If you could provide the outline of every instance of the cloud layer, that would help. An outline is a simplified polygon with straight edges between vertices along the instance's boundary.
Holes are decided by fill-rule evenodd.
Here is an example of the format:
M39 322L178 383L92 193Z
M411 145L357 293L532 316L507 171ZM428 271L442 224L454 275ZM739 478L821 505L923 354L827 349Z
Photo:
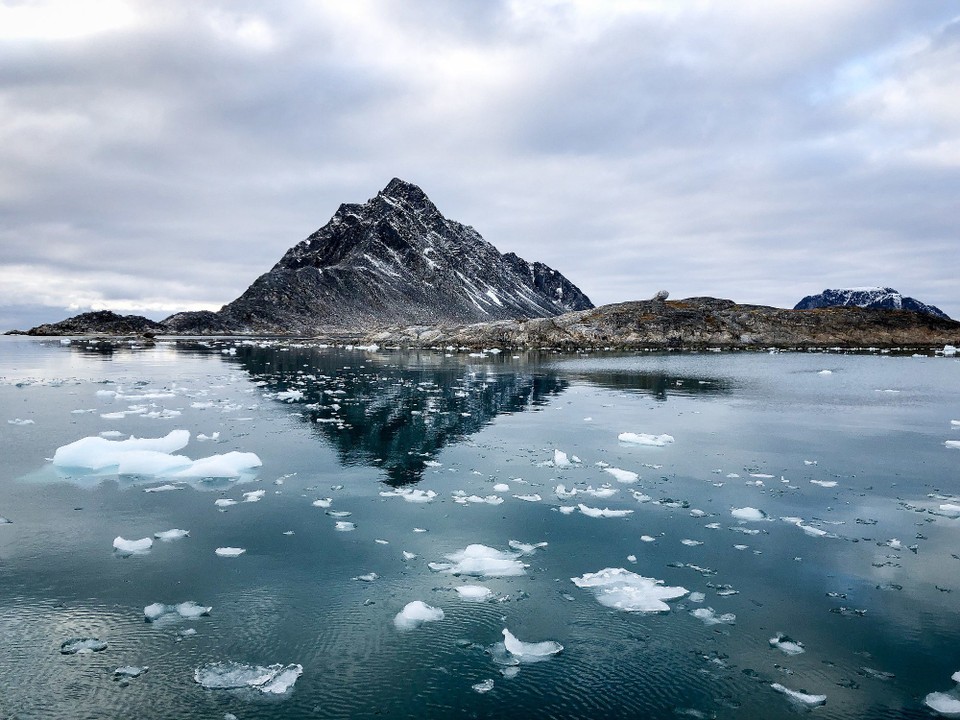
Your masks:
M598 304L647 297L664 287L675 297L706 294L786 307L826 287L889 285L960 317L956 204L960 191L960 14L951 2L816 1L800 3L541 0L287 2L44 0L0 4L0 320L27 326L47 307L50 321L92 307L163 316L179 309L216 308L236 297L291 246L327 221L339 203L364 201L397 175L420 185L447 216L472 225L495 246L559 268Z

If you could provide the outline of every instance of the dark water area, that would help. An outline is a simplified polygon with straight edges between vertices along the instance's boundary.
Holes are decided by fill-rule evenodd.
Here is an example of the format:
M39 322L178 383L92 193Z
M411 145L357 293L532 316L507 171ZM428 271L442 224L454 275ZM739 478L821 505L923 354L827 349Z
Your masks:
M0 717L31 718L439 718L713 718L929 718L929 693L956 693L951 675L960 669L960 452L960 362L953 357L802 353L596 354L421 352L325 347L307 343L212 340L138 344L3 338L0 344L0 517L0 691ZM294 683L249 682L222 663L268 674L300 665ZM397 616L415 600L430 606L433 619L398 628ZM97 652L62 654L62 642L91 637L107 644ZM639 610L658 588L679 588L658 613ZM605 569L621 579L599 592L579 585ZM528 645L504 649L504 629L524 643L559 642L558 654ZM117 456L130 436L152 440L146 454ZM64 448L84 439L83 466L63 464ZM140 554L114 549L116 539L154 541ZM210 613L186 618L171 608L190 600ZM136 678L114 675L123 666L149 667ZM154 537L173 528L190 532L175 540ZM161 615L148 623L144 609L164 605ZM458 565L470 545L478 555Z

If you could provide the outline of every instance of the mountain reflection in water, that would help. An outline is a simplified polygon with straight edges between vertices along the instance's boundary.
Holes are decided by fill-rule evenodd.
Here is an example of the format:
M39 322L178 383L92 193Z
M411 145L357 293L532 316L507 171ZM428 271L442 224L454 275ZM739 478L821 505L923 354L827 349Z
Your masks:
M446 445L457 442L478 431L498 414L517 412L542 405L565 390L569 383L553 372L518 371L515 366L490 358L477 363L465 362L463 356L444 357L438 354L402 353L381 354L292 346L288 351L248 346L238 348L235 360L266 393L297 408L316 433L332 442L344 464L372 464L384 469L387 484L398 486L420 481L428 462Z

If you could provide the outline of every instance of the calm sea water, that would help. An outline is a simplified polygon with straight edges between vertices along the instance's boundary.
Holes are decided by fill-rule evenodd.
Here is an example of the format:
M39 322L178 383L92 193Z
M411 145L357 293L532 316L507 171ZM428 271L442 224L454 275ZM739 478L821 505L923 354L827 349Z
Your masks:
M823 354L521 354L415 353L325 348L293 343L179 342L146 347L5 337L0 344L0 514L12 522L0 526L0 717L27 718L280 718L318 717L777 718L804 712L831 718L926 718L926 694L953 689L952 674L960 669L960 524L949 508L960 503L960 451L945 444L960 437L960 364L954 358ZM234 479L194 480L59 467L51 461L58 447L106 432L160 439L176 428L190 431L190 442L178 453L194 459L236 451L256 453L263 465ZM615 567L689 591L655 614L616 611L570 579ZM303 674L286 693L208 689L195 682L196 669L226 660L256 666L299 663ZM527 565L522 576L456 576L428 567L475 543L509 553L509 541L547 545L517 559ZM506 666L496 646L505 627L524 642L557 641L565 649L541 662ZM188 601L213 608L206 617L145 622L144 607ZM113 538L140 539L176 527L190 534L129 557L114 551ZM415 599L443 611L443 618L403 632L394 625L395 615ZM107 649L87 654L60 654L63 640L97 637ZM669 434L675 440L660 447L623 444L620 433ZM482 602L463 601L454 588L482 584L493 596ZM809 710L772 686L827 698ZM805 650L792 656L769 643L781 632ZM409 503L394 490L437 493L430 502ZM623 517L590 517L575 506L631 512ZM149 665L139 678L116 679L116 667ZM634 483L620 483L603 465L639 474ZM504 500L498 504L456 502L460 493ZM219 547L245 548L239 558L218 557ZM560 499L559 484L580 494ZM144 492L167 483L178 490Z

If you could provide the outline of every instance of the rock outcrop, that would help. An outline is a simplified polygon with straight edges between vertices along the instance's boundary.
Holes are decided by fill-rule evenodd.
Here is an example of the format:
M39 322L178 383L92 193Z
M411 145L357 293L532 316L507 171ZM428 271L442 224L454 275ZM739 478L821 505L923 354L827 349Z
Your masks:
M836 347L931 347L960 343L960 322L908 311L839 307L810 310L789 310L764 306L742 305L730 300L703 297L674 301L649 300L614 304L549 318L520 321L503 321L456 326L394 328L388 331L367 334L358 340L386 345L415 346L520 347L641 349L646 348L679 349L725 348L730 349Z
M793 308L799 310L844 306L867 308L899 309L931 315L945 319L950 318L938 308L902 294L893 288L885 287L864 287L866 288L828 289L819 294L805 297Z
M120 315L111 311L94 311L80 314L57 323L45 324L29 329L25 334L35 336L53 336L98 334L109 335L133 335L156 334L167 332L164 325L139 315Z

